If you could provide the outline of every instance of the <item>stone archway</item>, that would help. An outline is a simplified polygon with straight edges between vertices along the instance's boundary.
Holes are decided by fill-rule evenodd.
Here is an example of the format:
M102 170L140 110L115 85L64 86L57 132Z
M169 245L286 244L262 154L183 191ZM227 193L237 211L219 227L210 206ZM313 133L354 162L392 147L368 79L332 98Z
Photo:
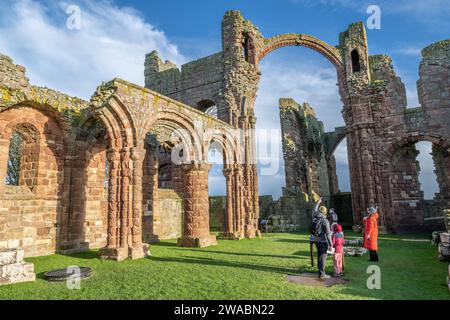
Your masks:
M256 52L256 63L259 63L266 55L275 50L283 47L294 46L300 46L311 49L317 52L327 59L336 68L340 85L345 85L344 81L345 77L345 64L340 51L336 48L317 38L306 34L285 34L267 38L265 38L263 47Z
M100 120L107 132L111 146L107 149L110 169L108 224L108 245L101 251L102 257L120 260L130 257L134 259L146 255L147 246L142 244L142 224L143 202L149 200L143 197L143 172L154 177L157 171L156 167L143 168L148 152L145 148L147 133L162 131L173 136L175 148L183 154L175 163L178 176L179 193L183 196L185 208L184 213L183 233L179 240L179 245L204 247L215 243L216 239L209 234L208 191L207 181L209 166L205 158L203 130L214 127L222 127L224 123L205 115L199 111L151 91L122 80L116 79L99 87L91 101L91 108L95 117ZM157 200L157 193L151 196L152 201ZM152 177L146 177L146 187L148 180ZM153 193L155 188L151 187Z
M28 99L0 110L0 207L10 215L10 221L14 221L15 229L3 228L2 239L9 239L8 246L21 247L25 250L27 256L47 255L59 249L64 240L64 228L65 222L64 209L65 205L63 199L66 190L65 171L65 163L68 150L67 143L67 132L61 122L49 105L42 104ZM6 185L5 181L9 159L9 151L11 147L11 137L14 132L18 132L23 138L23 142L20 147L20 161L19 178L16 185ZM40 223L30 223L38 220Z
M170 145L170 159L165 165L171 167L171 189L183 202L181 222L181 233L178 238L178 245L189 247L204 247L217 244L216 237L211 235L209 229L208 174L210 167L205 156L202 133L195 126L192 119L174 110L169 107L158 113L154 122L148 124L147 130L153 133L156 143ZM146 181L150 181L151 197L147 189L143 199L151 199L152 205L151 221L147 221L146 225L153 225L152 221L160 221L160 225L167 223L161 219L167 219L160 210L159 202L164 194L156 185L160 168L157 160L146 164L153 169L148 170L149 176L145 176ZM154 238L159 238L156 229L150 228ZM148 150L145 158L152 159L150 153L155 151Z
M382 219L388 230L394 232L420 232L424 230L424 222L425 212L423 194L419 187L418 175L419 173L418 164L416 159L418 152L415 147L416 143L425 141L432 143L433 147L433 153L432 153L437 181L439 186L439 196L436 204L442 210L448 207L450 203L450 141L444 137L439 135L425 132L421 132L415 135L410 134L399 137L394 141L388 145L386 149L382 152L382 159L384 159L382 166L382 188L384 196L384 216Z
M112 83L108 83L99 87L91 100L91 104L94 114L104 126L108 134L110 145L107 151L107 158L110 164L108 191L108 229L107 245L101 251L101 256L106 259L123 260L127 258L137 259L147 255L147 246L142 244L142 226L141 222L142 210L142 165L144 158L144 151L142 145L137 143L138 134L135 114L123 103L121 98L116 93L117 87Z

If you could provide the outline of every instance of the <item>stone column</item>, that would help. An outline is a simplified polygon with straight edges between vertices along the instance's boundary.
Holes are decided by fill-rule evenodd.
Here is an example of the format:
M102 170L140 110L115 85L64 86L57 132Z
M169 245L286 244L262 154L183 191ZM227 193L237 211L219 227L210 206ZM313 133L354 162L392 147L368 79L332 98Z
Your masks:
M120 200L120 213L119 217L120 221L119 236L120 234L119 243L121 248L126 248L128 252L128 244L132 241L129 238L129 229L131 217L132 216L131 209L132 198L131 187L132 172L131 149L129 148L124 148L120 150L120 165L121 169L120 180Z
M65 254L78 251L84 250L84 243L82 243L81 234L82 236L85 220L85 213L86 209L80 210L86 200L86 197L83 191L86 182L83 176L78 173L82 172L86 170L86 159L81 159L77 156L66 156L64 166L64 193L63 198L71 200L63 203L63 213L60 220L59 235L59 247L57 248L58 252ZM83 150L85 154L85 148L80 149Z
M236 235L240 238L244 237L244 206L243 199L244 201L243 186L243 169L241 165L237 165L234 169L234 178L233 176L234 183L235 213L234 218L235 216L235 231Z
M234 187L233 170L231 166L227 166L223 171L226 181L226 225L225 232L219 233L219 239L225 239L229 240L240 239L239 235L236 231L235 226L236 219L235 218L235 203L236 199L234 196Z
M260 213L259 202L259 196L258 179L257 166L255 163L253 166L252 164L253 185L253 190L254 190L253 194L254 208L253 225L255 232L255 236L259 238L262 236L261 232L259 229L259 217Z
M133 192L132 215L131 233L132 237L132 241L129 245L129 257L132 259L137 259L142 258L148 255L148 245L142 243L142 199L143 167L143 163L146 151L145 149L136 147L131 150L131 155L133 162L133 179L132 184Z
M184 189L185 201L185 209L183 231L182 237L178 239L178 245L186 247L205 247L217 244L216 237L210 234L209 225L209 209L208 186L208 175L211 165L207 164L191 164L187 165L182 165L184 176L185 185Z
M256 139L255 135L256 117L254 116L252 111L250 116L248 118L249 133L247 143L246 166L246 188L247 192L245 196L246 197L245 201L248 202L246 215L245 236L248 238L253 238L262 236L258 228L259 212L259 206L258 183L256 160Z
M121 159L119 150L116 148L107 149L107 156L110 166L108 190L108 215L107 238L107 247L100 249L100 256L105 259L110 259L119 260L119 255L123 260L124 252L119 253L118 249L119 245L118 237L120 204L121 199L120 194L120 165Z
M132 170L131 150L128 148L119 149L115 148L107 151L108 159L110 163L110 177L108 203L108 235L107 246L100 251L101 258L122 261L129 257L129 243L133 243L129 237L129 228L132 215L130 203L132 202L132 192L131 188Z

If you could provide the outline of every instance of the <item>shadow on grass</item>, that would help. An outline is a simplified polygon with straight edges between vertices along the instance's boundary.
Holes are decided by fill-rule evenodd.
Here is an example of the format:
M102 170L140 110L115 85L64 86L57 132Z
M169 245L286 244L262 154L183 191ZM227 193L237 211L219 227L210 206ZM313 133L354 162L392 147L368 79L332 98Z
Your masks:
M88 251L76 253L64 254L61 255L64 256L65 256L78 259L93 260L101 260L100 255L98 250L93 251L91 250Z
M48 271L43 271L45 272L36 273L36 279L43 280L45 281L45 278L44 274Z
M153 257L149 257L150 260L160 262L167 262L180 263L205 265L210 266L224 267L235 268L242 268L252 270L267 272L286 274L296 274L299 269L291 268L287 268L265 265L260 265L238 262L236 263L228 261L197 257L188 257L186 256L177 258L155 257L151 256Z
M185 248L178 248L174 250L187 251L189 251L197 253L203 253L207 254L211 253L216 254L220 254L236 256L260 257L265 258L272 258L291 259L295 259L301 256L309 257L309 251L296 251L296 252L292 254L280 255L258 254L254 253L240 253L236 252L220 251L215 251L211 250L203 251L199 249L198 250Z
M160 241L161 242L156 242L150 243L150 246L154 246L169 247L178 247L176 242Z
M309 240L295 239L286 239L282 238L278 239L279 238L273 238L275 239L270 239L276 242L294 243L298 244L307 243L309 244L310 241Z

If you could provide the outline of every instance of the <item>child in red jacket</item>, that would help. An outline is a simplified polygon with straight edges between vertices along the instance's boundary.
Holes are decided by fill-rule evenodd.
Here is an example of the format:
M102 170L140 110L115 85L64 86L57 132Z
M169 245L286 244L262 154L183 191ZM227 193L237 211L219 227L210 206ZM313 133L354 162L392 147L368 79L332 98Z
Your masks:
M344 234L342 230L342 226L339 224L335 224L333 230L334 233L332 237L333 247L335 249L333 263L334 261L334 276L337 277L341 277L343 274L343 247L345 242L344 238Z

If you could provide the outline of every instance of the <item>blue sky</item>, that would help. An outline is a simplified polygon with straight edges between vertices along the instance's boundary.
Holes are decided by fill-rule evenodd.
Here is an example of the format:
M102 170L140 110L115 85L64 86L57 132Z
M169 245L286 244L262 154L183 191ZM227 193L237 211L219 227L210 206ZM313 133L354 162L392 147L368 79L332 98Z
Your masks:
M367 30L370 54L386 53L393 58L395 69L407 86L408 107L418 107L415 83L418 78L418 68L420 61L420 49L436 41L449 38L450 30L450 0L402 0L396 1L312 0L208 0L95 1L75 0L60 1L14 0L2 0L2 9L0 13L0 52L11 56L16 62L25 66L32 83L51 87L69 94L88 99L99 83L117 76L142 85L144 54L155 49L159 51L162 58L172 60L178 65L221 50L221 20L225 11L231 9L241 10L244 16L258 26L263 35L268 36L284 33L306 33L317 37L333 45L337 45L339 32L344 31L351 22L368 19L366 9L369 4L379 5L381 9L381 30ZM334 68L324 58L308 49L295 47L277 50L266 57L261 64L262 78L256 106L258 129L279 129L278 97L291 97L300 102L308 101L316 109L318 116L324 123L327 130L343 124ZM423 189L429 198L436 191L431 158L427 156L430 151L430 145L420 144ZM277 175L260 178L260 194L279 195L284 181L283 162ZM341 188L344 192L349 189L345 142L336 151ZM68 30L66 26L67 15L65 11L71 3L81 7L81 30ZM220 194L224 192L224 184L217 166L211 174L211 194Z

